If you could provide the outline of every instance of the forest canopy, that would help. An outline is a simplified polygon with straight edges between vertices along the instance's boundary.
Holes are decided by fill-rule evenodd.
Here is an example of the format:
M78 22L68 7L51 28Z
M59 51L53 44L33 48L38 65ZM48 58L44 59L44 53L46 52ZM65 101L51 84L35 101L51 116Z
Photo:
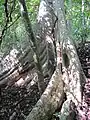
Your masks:
M6 51L12 48L12 46L20 46L22 42L20 41L23 41L24 42L26 37L25 36L25 35L21 33L24 33L24 29L23 24L21 21L19 5L18 0L1 0L0 3L0 40L2 44L1 47L1 51L5 51L6 48ZM64 6L65 8L65 13L66 17L67 25L71 34L75 41L79 41L87 39L89 37L90 29L90 1L88 0L65 0ZM38 0L26 0L27 10L28 8L28 14L32 24L33 29L35 30L34 26L35 26L37 14L38 12L40 1Z

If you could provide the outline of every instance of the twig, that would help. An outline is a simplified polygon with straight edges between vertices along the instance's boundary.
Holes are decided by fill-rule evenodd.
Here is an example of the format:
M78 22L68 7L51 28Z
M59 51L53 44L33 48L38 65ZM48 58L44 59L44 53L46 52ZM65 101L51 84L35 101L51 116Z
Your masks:
M20 17L20 15L15 19L17 20L15 20L8 26L7 27L8 23L6 21L6 26L5 24L3 31L2 29L2 33L0 37L0 45L1 45L3 37L6 36L4 34L6 30L12 26Z

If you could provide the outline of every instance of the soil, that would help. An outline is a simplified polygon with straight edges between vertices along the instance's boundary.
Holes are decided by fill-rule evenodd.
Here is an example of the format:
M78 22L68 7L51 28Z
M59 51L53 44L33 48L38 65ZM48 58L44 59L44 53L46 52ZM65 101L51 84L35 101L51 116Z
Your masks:
M15 87L14 85L10 87L3 88L1 89L0 104L0 120L25 120L26 117L32 109L40 97L40 94L39 93L37 84L33 85L29 90L25 87L19 88L21 87Z

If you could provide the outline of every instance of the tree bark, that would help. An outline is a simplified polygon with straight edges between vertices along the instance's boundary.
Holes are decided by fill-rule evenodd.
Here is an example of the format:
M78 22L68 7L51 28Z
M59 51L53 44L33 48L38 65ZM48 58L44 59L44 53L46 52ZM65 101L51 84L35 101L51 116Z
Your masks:
M52 77L45 91L38 102L37 103L26 119L27 120L44 120L42 119L46 120L50 119L52 116L52 115L55 111L57 108L58 110L59 106L60 108L64 100L64 85L62 79L61 71L60 67L60 63L58 59L57 60L57 67L53 75L52 76ZM48 9L49 2L51 1L47 1L47 2L44 0L40 1L43 2L45 6L42 6L46 8L45 10L47 11L45 12L49 14L47 14L42 14L44 15L40 14L44 17L40 17L42 18L41 21L42 19L41 23L42 23L44 22L44 23L45 24L42 25L46 25L45 23L46 23L50 24L48 23L50 22L49 19L52 21L52 19L49 15L52 15L49 12L51 11L47 10L51 8L49 7ZM46 16L47 18L47 15L48 15L48 17L48 21L46 22L42 21L44 20L43 19L45 19ZM45 34L48 35L50 41L50 36L48 32ZM47 28L44 26L46 29L46 31L49 26L47 26ZM53 10L53 7L50 9ZM59 48L56 49L59 50ZM56 56L59 57L58 55ZM53 14L55 14L54 12ZM56 52L58 53L58 51Z
M47 0L42 0L41 3L44 11L42 12L42 9L40 9L42 13L38 18L39 28L39 30L41 26L40 34L37 36L37 40L40 40L40 43L37 44L40 45L40 49L44 42L46 46L46 43L45 40L51 43L50 45L51 45L53 49L53 42L57 43L56 44L56 50L57 55L55 57L57 56L57 66L44 93L42 95L40 99L27 117L26 120L47 120L50 118L57 108L62 107L61 113L63 117L65 114L64 110L65 110L64 106L66 106L68 110L71 110L69 109L71 102L72 101L77 107L82 101L82 91L83 83L85 83L81 80L85 80L84 74L83 74L81 66L78 58L77 53L72 40L69 36L67 30L65 21L64 10L64 1L62 0L56 0L50 1L52 0L45 1ZM26 25L26 30L28 34L29 38L29 40L32 40L30 44L31 45L34 47L33 52L35 56L36 60L36 62L34 58L35 65L41 61L43 61L41 60L43 57L43 60L48 61L49 59L44 57L43 56L47 55L45 54L46 52L49 56L48 50L44 52L42 52L45 47L42 47L42 51L39 50L37 51L36 39L32 31L31 26L27 13L26 7L23 0L18 0L20 1L22 16ZM61 71L61 65L60 54L62 54L62 60L64 71L63 77L62 78ZM38 75L42 75L42 69L41 65L39 64L40 66L37 66L38 70L40 74ZM62 105L64 98L64 92L65 92L67 96L67 100L64 102L63 107ZM1 75L3 80L8 76L5 74L4 78L2 73ZM56 17L59 20L53 22L53 17L54 15L54 21ZM26 68L29 64L28 63L30 62L27 62L24 67ZM40 81L44 79L40 76L39 82L42 82ZM53 38L52 29L54 29L54 36ZM68 114L65 119L69 116L69 111L68 112L67 110ZM22 64L23 66L26 59L23 59L25 60ZM54 53L55 51L53 50L54 52L52 52L54 58ZM8 69L7 73L9 73L10 70ZM45 62L42 62L43 66ZM47 45L46 47L45 51L47 49ZM39 56L39 52L40 53L40 59ZM7 75L10 76L11 73ZM44 54L41 55L41 52L42 53ZM19 69L19 73L20 75L20 71ZM42 86L40 87L43 87L43 85L41 84ZM51 5L51 6L48 5L52 4ZM41 30L42 31L42 35L41 32ZM42 40L43 38L44 40L44 41ZM55 40L57 41L52 41ZM56 26L57 24L57 28ZM35 41L35 45L34 43ZM64 85L65 83L65 87Z
M41 47L39 47L42 54L45 53L47 54L44 55L44 59L46 56L47 58L45 62L43 62L42 67L45 70L43 71L47 70L50 77L52 75L54 68L55 64L56 60L55 62L56 57L55 52L55 48L54 44L53 44L55 40L53 31L54 29L54 24L56 19L56 15L55 17L53 9L53 4L51 0L41 0L38 14L37 19L37 27L38 25L37 29L38 28L36 32L37 33L36 36L39 41L41 41L42 44L38 43L38 47L39 46ZM45 48L43 52L41 49L42 49L41 46L44 46L45 46ZM41 59L42 59L41 55L40 58Z
M74 44L67 31L65 19L64 10L64 1L62 0L55 0L54 3L55 3L54 8L55 6L55 12L58 18L57 29L58 33L57 31L57 40L60 41L62 48L62 59L63 67L64 71L63 69L64 74L63 75L64 79L63 80L65 84L65 88L64 88L67 98L67 99L63 105L61 112L62 116L63 114L64 120L68 120L67 119L70 114L68 110L70 110L70 106L71 100L78 108L79 104L80 106L82 102L82 95L83 91L82 89L84 85L86 79L81 67L81 66L76 50ZM65 112L66 109L68 109L67 112L67 114ZM64 115L66 114L66 116Z
M32 58L32 52L30 52L30 49L25 49L28 51L24 53L26 54L21 54L20 52L15 49L11 51L9 55L8 55L1 60L0 69L0 87L5 87L3 86L11 85L18 81L20 78L24 77L24 81L28 81L26 79L27 74L35 68L35 64L33 59ZM16 56L15 58L14 54L15 53ZM16 53L15 52L16 50L18 53ZM11 53L12 53L13 53L12 56Z
M29 18L27 9L26 4L24 0L19 0L21 14L25 27L26 31L28 35L29 43L30 41L30 46L32 50L34 53L33 58L37 69L38 77L38 87L41 94L44 92L45 87L44 80L44 76L42 71L42 67L40 61L38 48L36 43L36 39L33 32Z
M80 82L81 84L80 80L80 76L79 76L81 71L80 70L80 64L75 48L73 43L68 34L66 26L64 14L64 10L63 5L64 7L63 0L57 0L55 1L56 5L55 8L58 18L58 22L57 27L58 25L58 30L57 35L58 33L58 37L57 39L61 42L62 46L62 54L64 66L68 72L70 72L71 75L76 75L74 76L76 77L70 76L72 77L67 79L70 79L71 82L67 81L67 83L66 83L69 88L70 88L70 92L74 94L78 101L81 102L81 94L80 90L81 92L80 86L81 86ZM65 54L67 57L67 59L65 58L64 57ZM72 94L71 97L72 95L71 99L76 99L74 98L73 98ZM71 77L67 75L69 74L66 75L69 77ZM70 61L69 62L69 63L66 62ZM78 92L78 93L76 92L77 90ZM69 65L66 65L67 64ZM72 91L73 90L75 91Z
M38 102L37 103L30 113L27 117L26 120L47 120L51 118L53 113L54 113L57 108L61 107L62 104L64 99L64 91L63 89L64 85L62 79L62 77L60 73L60 70L57 68L54 73L45 91Z

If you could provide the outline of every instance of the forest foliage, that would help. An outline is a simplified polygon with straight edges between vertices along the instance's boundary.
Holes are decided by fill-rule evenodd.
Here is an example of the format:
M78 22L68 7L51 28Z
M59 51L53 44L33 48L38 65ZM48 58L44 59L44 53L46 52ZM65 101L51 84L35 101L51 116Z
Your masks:
M8 52L14 47L19 47L17 48L21 49L23 45L21 44L26 42L27 37L25 33L25 29L21 19L20 12L20 10L18 0L1 0L0 3L0 37L1 49L0 51L3 52L8 51ZM69 27L69 32L70 32L75 41L79 41L87 39L89 35L90 31L90 1L88 0L65 0L65 13L67 24L68 29ZM26 0L26 3L30 20L32 24L33 29L35 30L36 19L38 12L39 5L40 1L38 0ZM6 2L8 7L7 9L6 7ZM84 4L81 3L85 2L84 3ZM84 20L84 24L83 22Z

